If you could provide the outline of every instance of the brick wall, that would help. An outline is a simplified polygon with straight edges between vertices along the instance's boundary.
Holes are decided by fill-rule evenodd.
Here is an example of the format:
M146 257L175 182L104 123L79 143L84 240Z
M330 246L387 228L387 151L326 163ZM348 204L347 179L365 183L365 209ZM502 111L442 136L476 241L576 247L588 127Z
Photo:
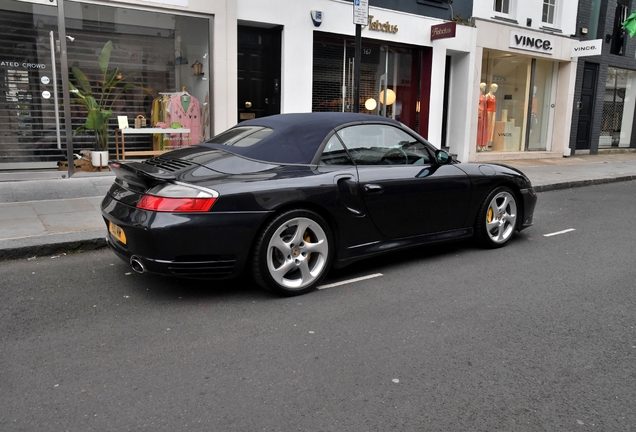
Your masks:
M578 61L575 89L574 106L570 142L570 148L575 150L576 144L579 116L576 103L581 100L581 90L583 78L583 69L586 62L599 65L599 71L597 79L597 89L593 114L590 148L590 154L598 154L602 122L608 67L631 70L636 71L636 37L632 38L626 33L625 56L610 54L611 41L606 41L606 35L611 35L613 30L617 0L602 0L597 35L597 39L603 39L602 54L597 56L581 57ZM592 0L579 0L579 5L577 23L577 38L583 40L594 39L594 35L581 35L581 28L589 27ZM632 127L630 147L636 147L636 127ZM636 6L636 0L628 0L630 15Z

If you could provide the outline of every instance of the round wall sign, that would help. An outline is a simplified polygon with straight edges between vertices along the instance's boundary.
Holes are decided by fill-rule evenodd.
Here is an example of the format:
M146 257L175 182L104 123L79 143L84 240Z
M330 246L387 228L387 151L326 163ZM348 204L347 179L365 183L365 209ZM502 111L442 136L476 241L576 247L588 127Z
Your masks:
M46 85L49 84L50 80L48 76L42 76L41 78L41 82Z
M52 94L48 91L44 91L43 93L42 91L42 97L45 99L49 99L51 95Z

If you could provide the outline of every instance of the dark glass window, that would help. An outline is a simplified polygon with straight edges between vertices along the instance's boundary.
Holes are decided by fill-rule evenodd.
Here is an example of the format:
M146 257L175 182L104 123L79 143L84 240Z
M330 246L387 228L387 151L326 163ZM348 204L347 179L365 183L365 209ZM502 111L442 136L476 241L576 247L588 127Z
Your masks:
M616 6L614 24L613 28L613 32L611 36L611 40L610 53L616 55L624 56L625 40L625 31L622 26L622 23L627 19L628 15L628 6L624 4L619 0L619 4Z
M322 165L353 165L353 163L339 139L334 134L326 145L321 157L319 164Z
M414 138L398 128L387 125L362 125L346 128L338 131L338 135L345 144L356 164L361 165L420 165L430 163L430 156L424 145Z
M497 12L505 14L509 14L510 12L510 4L509 0L494 0L494 11Z

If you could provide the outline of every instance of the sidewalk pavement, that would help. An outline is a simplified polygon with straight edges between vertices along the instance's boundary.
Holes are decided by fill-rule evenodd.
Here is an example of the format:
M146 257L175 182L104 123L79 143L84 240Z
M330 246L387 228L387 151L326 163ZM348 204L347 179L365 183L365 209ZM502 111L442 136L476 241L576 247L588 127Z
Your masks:
M105 246L106 228L100 212L100 203L115 178L111 172L89 173L77 173L71 178L64 178L67 172L59 171L38 172L0 173L0 259L16 259L59 254L59 253L93 249ZM530 179L538 192L636 179L636 153L574 156L567 158L513 160L502 163L521 169Z

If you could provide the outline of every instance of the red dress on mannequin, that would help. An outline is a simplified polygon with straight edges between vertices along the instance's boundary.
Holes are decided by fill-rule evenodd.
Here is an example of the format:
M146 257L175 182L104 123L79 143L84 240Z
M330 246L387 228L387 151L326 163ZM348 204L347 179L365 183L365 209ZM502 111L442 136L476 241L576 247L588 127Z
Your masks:
M484 94L479 94L478 122L477 146L481 148L477 150L480 150L488 145L488 131L486 114L487 110L486 97Z

